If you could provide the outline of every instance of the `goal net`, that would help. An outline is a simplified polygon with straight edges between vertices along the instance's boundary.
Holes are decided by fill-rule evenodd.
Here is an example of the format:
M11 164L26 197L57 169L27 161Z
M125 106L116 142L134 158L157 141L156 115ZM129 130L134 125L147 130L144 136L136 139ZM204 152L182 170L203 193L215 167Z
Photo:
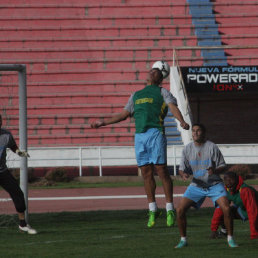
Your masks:
M3 122L2 127L10 131L13 135L18 145L21 150L27 150L27 107L26 84L26 65L8 64L0 64L0 112ZM27 157L21 158L8 149L7 150L7 166L11 172L15 172L20 171L20 186L24 194L26 204L28 208L27 170ZM0 226L7 226L14 223L16 220L16 211L8 193L1 188L0 189ZM28 214L26 210L26 218Z

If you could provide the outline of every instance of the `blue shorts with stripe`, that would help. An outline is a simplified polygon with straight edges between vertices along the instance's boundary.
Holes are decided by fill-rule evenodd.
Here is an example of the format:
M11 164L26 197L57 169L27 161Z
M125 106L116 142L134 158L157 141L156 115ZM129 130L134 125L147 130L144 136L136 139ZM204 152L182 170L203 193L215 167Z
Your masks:
M189 185L183 196L195 202L195 208L200 208L206 197L209 197L212 201L215 207L216 205L217 207L216 200L224 196L227 196L227 193L224 187L224 184L222 183L218 183L218 184L211 186L207 188L203 188L192 185Z
M138 166L142 166L150 164L158 165L161 164L166 164L167 162L167 141L165 135L157 129L155 128L150 128L152 129L148 129L145 133L139 133L135 134L135 148L136 158Z

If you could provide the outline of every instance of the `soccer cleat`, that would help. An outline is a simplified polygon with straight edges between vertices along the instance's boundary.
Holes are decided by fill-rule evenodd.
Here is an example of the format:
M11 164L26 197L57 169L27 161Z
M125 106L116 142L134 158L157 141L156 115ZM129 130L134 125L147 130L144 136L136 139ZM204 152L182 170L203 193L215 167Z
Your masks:
M180 240L179 244L174 247L177 248L182 248L187 246L187 241L181 240Z
M169 227L174 226L175 222L175 212L172 210L168 211L167 212L167 226Z
M29 234L37 234L37 231L35 229L31 228L31 226L27 224L27 225L23 227L19 225L19 230L22 232L27 232Z
M229 247L234 248L238 247L238 246L233 239L229 240L228 243Z
M161 215L161 211L157 210L156 212L150 211L149 212L149 219L147 225L148 228L152 228L155 224L155 219Z

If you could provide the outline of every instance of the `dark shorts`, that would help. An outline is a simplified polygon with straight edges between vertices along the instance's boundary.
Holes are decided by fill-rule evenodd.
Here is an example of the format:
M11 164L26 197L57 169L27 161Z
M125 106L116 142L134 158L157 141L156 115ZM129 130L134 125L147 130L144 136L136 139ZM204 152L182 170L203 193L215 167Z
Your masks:
M25 211L26 210L26 206L25 202L24 195L17 181L8 170L5 171L0 173L0 184L3 188L5 190L8 192L13 201L17 212L21 213Z

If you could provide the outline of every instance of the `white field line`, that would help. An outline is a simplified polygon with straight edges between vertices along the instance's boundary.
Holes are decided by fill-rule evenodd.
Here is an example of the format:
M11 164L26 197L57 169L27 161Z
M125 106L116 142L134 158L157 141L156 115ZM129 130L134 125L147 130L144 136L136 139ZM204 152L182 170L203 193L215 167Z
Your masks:
M147 198L147 196L145 195L114 195L110 196L83 196L65 197L29 197L28 200L31 201L46 201L65 200L93 200L112 199L134 199ZM9 198L0 198L0 202L4 202L11 201L11 199ZM163 194L160 194L156 195L156 198L163 198L166 196ZM173 197L181 197L184 195L182 194L174 194Z

